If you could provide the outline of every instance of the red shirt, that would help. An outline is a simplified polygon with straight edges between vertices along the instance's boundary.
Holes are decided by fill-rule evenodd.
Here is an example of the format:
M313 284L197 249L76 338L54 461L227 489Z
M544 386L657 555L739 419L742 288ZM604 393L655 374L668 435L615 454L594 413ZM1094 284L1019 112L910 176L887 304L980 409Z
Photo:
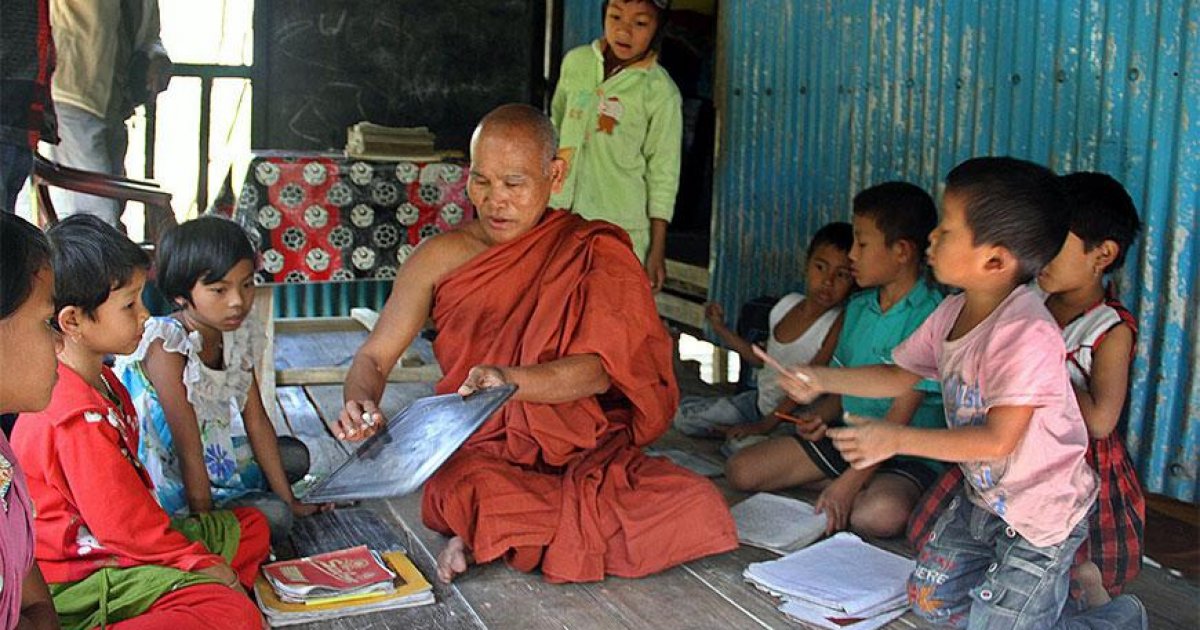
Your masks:
M127 567L152 564L190 571L223 563L221 558L171 528L168 517L153 497L151 481L137 459L138 425L128 393L118 379L106 366L101 373L122 404L116 405L65 364L58 365L58 379L49 406L42 412L21 415L12 436L12 446L25 472L35 509L36 558L47 583L75 582L104 567Z

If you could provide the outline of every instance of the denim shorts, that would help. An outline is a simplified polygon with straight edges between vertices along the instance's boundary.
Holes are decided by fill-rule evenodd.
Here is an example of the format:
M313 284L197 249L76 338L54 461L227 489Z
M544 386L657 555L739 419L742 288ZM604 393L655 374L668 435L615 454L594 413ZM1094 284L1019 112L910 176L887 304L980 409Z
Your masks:
M1013 629L1052 628L1060 621L1069 591L1069 571L1077 548L1087 536L1088 518L1080 519L1064 541L1054 545L1036 547L998 516L970 502L964 494L958 494L935 524L908 584L909 600L916 615L935 623L962 628Z

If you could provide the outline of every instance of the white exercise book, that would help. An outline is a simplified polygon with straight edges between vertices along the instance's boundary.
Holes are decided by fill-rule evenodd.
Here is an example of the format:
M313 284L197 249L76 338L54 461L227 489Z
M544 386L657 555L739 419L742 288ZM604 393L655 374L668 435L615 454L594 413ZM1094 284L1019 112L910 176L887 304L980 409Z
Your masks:
M734 506L731 511L737 527L739 541L745 544L766 549L783 555L805 547L823 536L827 526L827 515L815 513L813 506L797 499L766 493L758 493Z

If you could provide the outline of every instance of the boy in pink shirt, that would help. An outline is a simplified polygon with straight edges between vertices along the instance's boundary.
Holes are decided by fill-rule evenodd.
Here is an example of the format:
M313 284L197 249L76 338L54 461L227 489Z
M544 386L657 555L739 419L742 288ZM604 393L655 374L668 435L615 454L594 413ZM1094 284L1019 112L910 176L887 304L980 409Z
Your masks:
M1097 481L1084 459L1088 437L1065 367L1065 348L1059 329L1039 297L1025 286L1057 252L1068 229L1054 175L1043 167L1011 158L976 158L958 165L947 177L942 220L930 237L929 260L939 282L964 289L946 300L893 354L894 364L842 369L796 366L780 381L793 397L802 402L824 392L873 397L896 396L912 388L921 378L938 378L942 384L948 429L926 429L848 419L848 427L828 431L844 458L858 469L899 454L958 462L969 482L936 523L908 584L914 612L935 623L974 628L1146 628L1145 610L1137 599L1126 594L1077 616L1063 616L1073 555L1087 533L1087 516L1095 500Z

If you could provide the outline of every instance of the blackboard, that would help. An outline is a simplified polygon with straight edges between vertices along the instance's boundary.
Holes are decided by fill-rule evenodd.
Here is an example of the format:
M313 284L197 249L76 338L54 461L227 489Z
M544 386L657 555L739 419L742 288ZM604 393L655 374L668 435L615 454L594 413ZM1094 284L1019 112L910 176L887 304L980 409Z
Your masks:
M254 105L255 113L255 149L319 150L344 148L348 126L362 120L393 126L427 126L438 136L438 149L465 149L475 123L492 108L506 102L536 103L540 99L545 10L544 0L260 0L256 21Z

